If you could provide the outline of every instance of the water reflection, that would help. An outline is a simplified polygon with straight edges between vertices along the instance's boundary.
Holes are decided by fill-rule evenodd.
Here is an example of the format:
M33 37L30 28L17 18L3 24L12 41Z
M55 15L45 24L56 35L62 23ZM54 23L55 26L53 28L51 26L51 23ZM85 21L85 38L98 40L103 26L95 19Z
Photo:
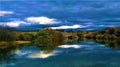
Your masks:
M115 41L99 40L94 40L94 41L103 45L96 45L97 44L95 43L94 42L95 45L91 45L93 44L93 43L89 42L87 43L79 44L80 42L79 43L75 42L71 42L71 43L68 42L67 44L61 43L55 43L57 44L52 43L55 45L48 45L42 44L44 45L27 44L21 44L11 43L13 42L6 43L0 42L0 65L3 64L8 64L13 62L13 63L17 61L19 56L19 58L22 57L30 59L29 58L35 59L33 58L39 59L37 58L41 59L45 59L48 58L52 56L56 56L61 54L62 52L62 54L71 53L73 55L77 55L79 54L76 54L77 50L76 52L77 49L78 51L79 49L80 53L79 55L84 54L89 54L91 52L95 52L95 50L99 50L99 48L101 52L102 51L105 53L106 48L100 48L104 45L112 48L119 49L120 49L120 41ZM82 42L84 41L83 40L79 40ZM34 45L36 47L34 48L33 48ZM87 42L87 39L86 41L84 40L85 42ZM108 52L107 50L106 55ZM30 46L31 46L33 47L31 48ZM72 49L75 49L75 52L74 50ZM90 44L90 45L86 45L89 44ZM111 52L110 50L109 52Z
M43 59L47 58L51 56L54 56L56 52L55 51L51 52L47 52L47 54L45 51L41 51L38 53L32 54L28 57L33 58L43 58Z
M75 49L82 47L79 45L62 45L57 47L64 48L77 48Z
M94 40L98 43L105 44L106 46L111 48L118 49L120 50L120 41L118 40Z
M49 50L47 51L48 50L41 51L37 53L30 54L29 57L32 58L43 58L43 59L51 57L49 56L54 56L60 53L61 51L54 49L56 50L50 51ZM68 49L71 48L78 49L82 46L80 45L72 45L68 44L70 45L67 44L65 45L61 45L56 48Z
M101 39L81 39L83 40L78 40L79 42L86 41L84 42L91 41L92 41L106 46L111 48L120 50L120 41L118 40L109 40L105 39L107 40Z
M16 44L12 42L6 43L8 42L0 42L0 64L4 64L12 62L16 60L14 57L13 57L16 51L25 46L27 45L25 44L21 45L21 44L16 45Z
M21 56L19 55L24 56L28 54L30 58L48 58L48 57L53 55L55 52L54 51L57 47L58 46L65 43L61 42L57 43L56 42L52 43L54 45L50 45L42 44L43 45L39 44L41 45L37 44L38 45L32 44L18 44L14 42L0 42L0 64L8 64L12 62L15 62L16 60L15 56L17 55L18 58L18 55ZM34 53L32 48L31 50L30 48L30 52L28 49L28 52L25 52L25 50L21 51L23 49L21 48L28 47L30 46L34 46L38 48L39 50L38 51L40 52Z

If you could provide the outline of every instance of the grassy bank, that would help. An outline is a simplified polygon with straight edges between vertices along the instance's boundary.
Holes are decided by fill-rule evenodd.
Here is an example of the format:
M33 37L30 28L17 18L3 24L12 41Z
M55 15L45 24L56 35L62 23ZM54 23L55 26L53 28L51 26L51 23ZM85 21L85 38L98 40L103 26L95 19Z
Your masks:
M95 40L93 41L100 40L119 40L120 38L120 27L116 27L114 28L106 28L108 29L92 32L86 32L88 31L84 32L65 32L54 30L50 29L52 28L47 28L43 30L32 32L25 32L13 31L6 29L0 29L0 42L6 41L7 42L23 43L30 43L42 45L43 44L49 45L53 43L55 44L60 43L58 44L69 41L82 40Z

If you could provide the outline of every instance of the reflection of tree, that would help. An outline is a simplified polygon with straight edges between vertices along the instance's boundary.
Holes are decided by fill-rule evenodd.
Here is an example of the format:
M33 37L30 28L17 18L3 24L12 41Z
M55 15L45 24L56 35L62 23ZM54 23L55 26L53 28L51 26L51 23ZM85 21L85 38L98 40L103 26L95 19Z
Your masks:
M96 43L105 44L107 46L111 48L120 49L120 41L118 40L113 40L101 39L88 39L84 38L86 39L81 39L78 41L95 41Z
M120 41L118 40L94 40L98 43L105 44L107 46L111 48L120 49Z
M26 45L22 45L16 44L12 42L0 42L0 64L3 63L8 63L16 59L14 58L13 57L14 53L15 55L16 50L20 49L22 47Z

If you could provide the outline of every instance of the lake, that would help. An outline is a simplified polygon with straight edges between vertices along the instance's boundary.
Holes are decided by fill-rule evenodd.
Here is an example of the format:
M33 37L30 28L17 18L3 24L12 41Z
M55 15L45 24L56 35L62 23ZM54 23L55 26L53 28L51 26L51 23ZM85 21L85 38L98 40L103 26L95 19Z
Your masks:
M81 42L68 42L63 45L59 45L59 46L53 49L42 49L41 51L41 47L36 46L32 45L28 45L24 46L16 47L9 48L3 51L1 51L0 56L0 67L119 67L120 65L120 50L120 46L117 47L118 49L107 47L106 45L97 43L92 41L83 41Z

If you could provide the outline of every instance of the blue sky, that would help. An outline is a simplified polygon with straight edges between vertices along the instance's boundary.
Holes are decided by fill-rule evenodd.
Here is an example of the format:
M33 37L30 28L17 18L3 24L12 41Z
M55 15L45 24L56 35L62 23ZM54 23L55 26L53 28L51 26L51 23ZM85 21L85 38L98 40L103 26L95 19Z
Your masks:
M27 22L29 21L26 21L26 18L35 17L33 18L43 17L56 20L58 22L62 22L59 24L46 24L49 26L56 26L54 27L61 26L70 26L77 25L88 26L89 24L93 25L87 28L91 28L90 27L95 29L98 25L99 28L103 27L116 26L120 26L120 1L118 0L85 0L43 0L45 1L41 0L0 0L1 2L0 6L0 10L3 11L11 12L14 14L7 14L3 16L0 16L3 19L1 20L0 21L2 23L17 21ZM39 27L43 24L39 24L38 27ZM33 27L35 26L30 26ZM36 24L35 25L36 27Z

